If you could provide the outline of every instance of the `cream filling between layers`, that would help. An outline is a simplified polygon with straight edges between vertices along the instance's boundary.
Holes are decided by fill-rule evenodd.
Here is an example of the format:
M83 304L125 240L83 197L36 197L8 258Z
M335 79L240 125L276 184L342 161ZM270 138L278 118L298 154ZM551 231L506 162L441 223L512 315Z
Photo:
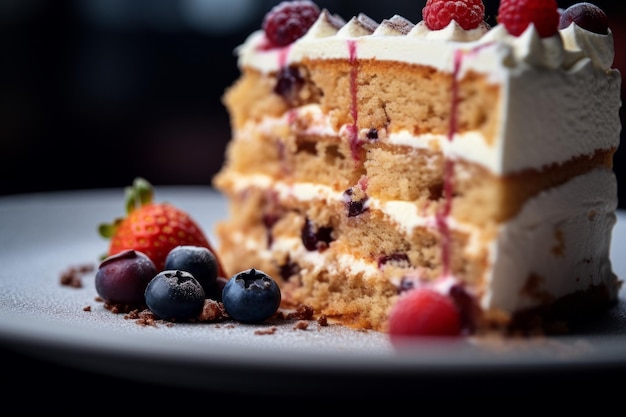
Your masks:
M242 175L231 173L232 189L235 193L240 193L251 187L263 190L271 189L277 196L279 200L285 200L294 199L301 202L312 201L322 201L326 204L331 203L345 204L343 192L338 192L325 185L303 182L289 183L275 180L268 176L262 174ZM384 214L387 219L401 229L407 236L411 236L415 227L437 228L437 219L432 215L425 216L419 212L418 207L413 203L399 200L383 202L375 198L369 197L366 205L373 210L378 210ZM303 245L300 237L288 238L276 236L272 243L272 249L261 249L267 242L258 241L241 233L234 233L234 240L238 240L240 245L249 250L254 250L261 258L270 259L272 251L287 251L299 259L303 259L311 264L326 268L331 264L323 253L307 250ZM352 273L362 272L365 279L374 277L379 274L378 264L364 261L345 253L339 257L341 271L337 270L332 272L350 271ZM447 221L450 230L458 230L468 234L470 243L463 249L467 253L477 252L481 249L480 238L481 229L469 223L464 223L449 217Z
M603 169L597 169L573 179L565 184L542 193L528 201L518 215L501 226L496 239L487 247L491 268L480 288L467 288L479 297L479 303L483 309L495 308L510 312L539 305L548 296L557 298L598 285L605 285L616 292L609 254L612 230L616 221L617 183L613 172ZM296 258L304 261L309 268L326 269L333 274L362 273L366 280L379 274L378 266L346 254L341 255L332 263L328 252L306 251L299 238L276 238L271 250L265 248L266 241L256 241L240 233L230 236L241 245L267 259L271 259L272 250L288 251ZM262 175L242 176L232 173L234 191L242 191L249 187L264 189L271 187L282 199L295 198L301 201L317 200L343 202L342 194L322 185L307 183L286 184ZM398 201L382 203L370 197L370 206L380 211L409 235L416 226L435 227L435 217L421 215L413 203ZM464 250L471 252L480 249L480 228L448 218L450 230L460 230L470 235L470 243ZM443 277L432 285L438 290L445 291L455 277ZM525 290L531 277L537 277L532 293Z
M603 141L600 132L591 132L588 127L580 127L580 121L558 125L562 132L556 136L562 143L558 143L548 132L538 133L534 136L520 137L526 135L530 131L541 130L539 121L531 117L521 125L506 123L501 127L503 137L508 137L508 140L497 140L491 146L481 132L475 131L454 134L451 141L447 135L427 134L416 135L406 130L394 132L379 131L379 140L385 143L442 152L447 158L466 160L484 167L496 175L504 175L529 169L540 169L548 165L567 161L578 156L592 154L599 150L617 147L619 140L619 133L615 136L617 140ZM235 133L234 140L245 141L255 137L255 132L261 132L269 136L278 127L289 125L293 119L307 120L307 129L297 133L330 137L335 137L348 143L352 137L348 126L342 126L338 132L331 125L329 119L318 104L310 104L292 110L279 117L264 116L260 122L252 121L247 122ZM533 108L543 108L543 113L555 115L555 111L551 111L545 103L535 103ZM359 139L366 142L367 129L359 133ZM521 111L516 103L508 103L512 111ZM564 131L572 134L566 138L562 137ZM570 132L573 126L579 130ZM599 100L590 97L590 101ZM545 126L553 126L550 122Z

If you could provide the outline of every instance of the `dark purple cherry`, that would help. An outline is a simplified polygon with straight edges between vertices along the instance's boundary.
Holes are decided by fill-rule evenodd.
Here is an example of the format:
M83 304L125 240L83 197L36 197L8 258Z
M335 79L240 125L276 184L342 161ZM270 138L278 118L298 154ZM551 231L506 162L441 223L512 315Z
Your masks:
M587 2L579 2L581 3L576 3L562 11L559 22L559 29L566 29L571 23L575 23L580 27L584 29L595 33L604 35L608 34L608 18L602 9L595 5Z
M101 262L95 276L95 285L96 291L101 298L109 303L135 305L145 305L144 292L146 287L150 281L157 273L155 265L148 256L141 252L133 250L127 250L108 257Z

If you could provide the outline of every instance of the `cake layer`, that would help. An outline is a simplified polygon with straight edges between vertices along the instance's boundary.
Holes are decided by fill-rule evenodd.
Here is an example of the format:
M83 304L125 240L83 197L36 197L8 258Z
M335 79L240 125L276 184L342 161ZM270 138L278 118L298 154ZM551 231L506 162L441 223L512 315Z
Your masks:
M228 270L241 270L254 266L285 280L287 298L307 303L328 316L342 317L343 322L383 330L387 315L381 313L393 304L396 295L407 288L451 276L473 294L482 311L480 321L492 316L505 323L517 312L531 309L575 293L600 288L605 292L605 302L616 296L619 286L608 259L610 237L603 232L611 229L615 221L615 205L610 198L616 191L615 175L608 169L596 169L528 200L520 214L506 223L488 228L469 223L450 221L450 272L444 274L443 243L436 212L421 211L414 203L399 201L382 202L371 196L364 212L354 217L346 216L346 196L320 184L273 182L267 177L241 177L234 188L236 192L229 196L233 210L229 221L221 225L217 231L226 255L223 259Z

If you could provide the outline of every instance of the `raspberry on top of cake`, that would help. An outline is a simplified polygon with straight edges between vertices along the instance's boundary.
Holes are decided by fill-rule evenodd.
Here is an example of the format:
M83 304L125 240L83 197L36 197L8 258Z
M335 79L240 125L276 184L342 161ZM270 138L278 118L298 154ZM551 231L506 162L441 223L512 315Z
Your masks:
M400 334L481 334L543 331L552 319L566 319L614 304L622 282L614 274L609 256L612 230L616 221L617 183L612 167L621 127L619 118L621 74L613 67L613 37L603 11L587 2L560 9L554 0L501 0L495 26L486 24L482 0L428 0L416 24L408 17L395 15L378 22L361 13L347 20L309 1L286 1L269 10L261 26L236 49L241 75L222 97L231 117L232 136L221 171L214 177L214 184L229 200L229 216L217 226L220 257L229 271L255 267L279 278L284 302L307 304L318 314L348 326Z

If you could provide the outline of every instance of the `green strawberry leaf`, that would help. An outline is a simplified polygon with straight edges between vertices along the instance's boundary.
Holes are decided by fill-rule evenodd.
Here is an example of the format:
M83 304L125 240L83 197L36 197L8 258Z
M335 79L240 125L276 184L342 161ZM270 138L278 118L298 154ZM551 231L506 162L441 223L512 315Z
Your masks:
M136 209L152 202L154 198L154 189L151 183L142 177L136 177L134 180L132 185L124 188L124 193L125 211L127 215ZM109 239L113 237L119 225L123 220L123 218L116 218L112 223L103 223L97 226L99 235L106 239Z

